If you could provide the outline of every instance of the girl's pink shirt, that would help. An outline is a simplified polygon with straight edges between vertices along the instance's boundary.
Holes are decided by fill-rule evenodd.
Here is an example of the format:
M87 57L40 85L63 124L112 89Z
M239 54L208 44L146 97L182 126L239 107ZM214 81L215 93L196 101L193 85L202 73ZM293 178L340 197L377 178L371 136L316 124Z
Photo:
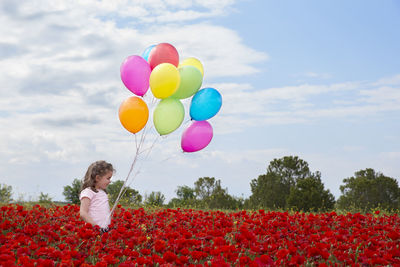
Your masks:
M85 188L80 194L80 200L85 197L90 199L89 211L89 215L94 221L97 225L103 228L107 227L110 223L111 219L110 218L110 209L109 204L108 197L104 190L98 189L97 193L93 191L89 188Z

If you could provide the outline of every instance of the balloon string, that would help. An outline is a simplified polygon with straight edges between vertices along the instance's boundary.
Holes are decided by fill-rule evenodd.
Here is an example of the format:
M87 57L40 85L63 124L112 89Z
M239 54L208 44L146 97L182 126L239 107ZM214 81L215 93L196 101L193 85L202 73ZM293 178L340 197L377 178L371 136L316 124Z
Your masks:
M136 151L135 156L132 163L130 167L130 169L126 178L123 185L122 186L116 200L110 213L109 217L111 217L122 195L122 193L125 187L130 175L131 174L134 167L137 161L138 157L138 150L140 147L140 145L138 145ZM135 135L135 139L136 141L136 137Z
M150 153L155 145L159 139L159 136L157 136L153 142L153 144L149 147L140 152L141 153L147 152L144 157L143 160L144 161L146 161ZM140 173L143 166L143 162L139 167L137 171L133 174L132 180L130 182L126 188L125 186L125 191L130 187L136 176ZM124 194L123 192L122 196Z
M144 156L142 159L143 160L136 173L134 174L132 179L129 185L128 186L132 183L134 178L139 174L143 165L143 161L146 161L148 158L152 150L159 139L159 136L157 136L154 140L152 144L148 147L140 151L138 151L138 155L145 153L145 155ZM151 126L150 131L152 128ZM146 153L144 152L148 152Z
M148 133L147 128L147 124L142 131L139 143L138 142L136 133L135 135L136 153L127 176L121 188L116 200L110 213L109 218L111 217L114 212L117 205L118 205L119 201L124 194L132 183L134 179L140 172L142 165L139 168L137 172L133 174L132 180L130 182L128 186L127 183L132 172L138 160L140 154L147 152L145 155L144 159L147 159L150 153L159 139L159 136L157 136L151 145L151 146L145 149L142 149L144 143L146 139ZM153 127L152 125L149 130L150 131Z
M159 161L161 163L165 162L169 160L177 157L178 155L176 152L175 154L164 159ZM184 153L183 150L182 153Z
M135 135L136 151L135 156L129 170L127 177L126 177L123 185L122 186L115 202L107 220L107 222L112 215L123 193L126 186L127 182L129 178L138 159L139 153L140 155L140 150L143 144L145 137L144 139L144 134L145 136L146 132L144 128L138 145L137 138L136 133ZM143 127L146 128L146 127L147 126Z

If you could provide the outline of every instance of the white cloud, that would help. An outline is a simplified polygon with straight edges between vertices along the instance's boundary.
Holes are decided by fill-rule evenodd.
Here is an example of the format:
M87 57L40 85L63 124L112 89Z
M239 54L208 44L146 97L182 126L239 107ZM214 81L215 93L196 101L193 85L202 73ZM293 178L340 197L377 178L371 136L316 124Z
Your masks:
M328 73L321 73L310 71L297 75L294 76L303 76L308 78L323 79L328 79L332 78L332 75Z
M389 86L383 86L385 87L380 87L368 90L361 90L360 93L361 95L365 96L362 100L368 103L379 104L390 107L395 108L399 108L400 98L400 86L393 87Z
M199 4L204 8L203 15L212 16L223 11L234 2L230 1L210 1L197 3L188 1L184 3L175 1L102 1L83 1L79 3L72 1L30 2L25 5L17 5L12 1L6 1L1 4L2 11L0 32L8 46L14 53L4 55L0 65L1 96L0 100L2 116L0 121L15 133L2 132L1 147L9 162L20 163L39 162L42 158L74 162L94 148L106 152L98 142L102 132L111 140L116 139L121 129L117 117L117 110L121 101L130 94L123 86L119 78L119 66L124 58L132 54L140 54L148 44L156 43L161 40L175 44L182 56L195 56L202 59L208 77L241 75L258 71L251 64L267 58L266 54L246 47L234 31L218 26L203 23L188 25L154 25L148 30L140 30L136 28L120 28L110 19L103 16L115 12L116 16L144 19L148 14L139 14L141 8L150 12L157 10L156 15L160 21L167 12L179 22L182 12L193 13L198 11L190 10ZM235 66L233 73L227 66ZM98 136L93 138L94 131Z
M236 151L226 151L216 150L205 153L205 156L213 159L217 159L226 162L227 164L234 165L240 163L246 162L250 162L264 164L266 159L277 157L282 157L291 153L285 149L281 148L275 148L273 149L257 149L259 150L252 149Z
M249 84L219 83L210 85L222 92L223 98L223 106L218 117L214 119L218 122L219 127L223 126L225 128L219 130L222 132L235 132L242 131L248 127L257 127L261 125L286 124L294 124L310 122L330 118L357 118L371 116L375 116L382 113L396 111L400 109L400 90L395 87L376 87L374 83L367 83L354 81L327 85L323 84L317 85L302 84L297 86L292 86L277 88L258 89L254 88Z
M78 2L74 1L55 0L50 2L42 0L38 1L31 1L17 8L11 1L6 1L3 5L9 8L20 11L18 14L22 17L35 17L68 11L77 14L86 14L90 18L100 17L104 20L118 20L123 19L135 22L157 23L174 22L181 23L185 21L218 16L228 13L235 1L228 0L224 1L204 1L160 0L123 0L105 1L87 0Z
M400 83L400 74L399 74L391 76L382 78L377 81L377 82L373 84L377 86L382 85L399 85Z

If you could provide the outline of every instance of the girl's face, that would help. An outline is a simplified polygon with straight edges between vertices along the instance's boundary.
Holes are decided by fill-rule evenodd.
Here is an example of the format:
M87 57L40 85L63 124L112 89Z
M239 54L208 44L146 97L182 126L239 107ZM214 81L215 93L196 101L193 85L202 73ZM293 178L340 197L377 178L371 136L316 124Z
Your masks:
M111 182L111 178L113 174L113 172L112 171L108 171L107 173L102 176L99 176L99 174L96 178L96 183L95 187L96 189L100 189L105 190L110 183Z

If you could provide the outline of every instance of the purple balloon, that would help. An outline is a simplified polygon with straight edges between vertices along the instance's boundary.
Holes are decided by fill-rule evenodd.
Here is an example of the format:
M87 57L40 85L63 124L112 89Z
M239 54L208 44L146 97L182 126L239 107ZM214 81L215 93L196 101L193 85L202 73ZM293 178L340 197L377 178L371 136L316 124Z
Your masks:
M140 56L134 55L126 58L122 64L120 68L121 79L124 84L130 91L139 96L143 96L149 88L149 78L151 73L151 69L149 63L144 59Z
M208 121L193 121L193 123L183 132L181 140L181 146L184 152L195 152L200 150L204 148L211 142L213 135L213 129L211 125Z

